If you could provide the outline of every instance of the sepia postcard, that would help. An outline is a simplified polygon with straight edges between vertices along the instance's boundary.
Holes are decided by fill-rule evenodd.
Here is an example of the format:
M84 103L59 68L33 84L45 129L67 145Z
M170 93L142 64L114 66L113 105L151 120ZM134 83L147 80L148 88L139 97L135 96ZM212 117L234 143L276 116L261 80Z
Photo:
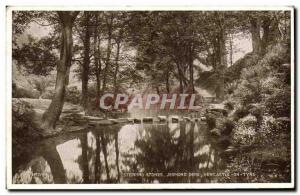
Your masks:
M7 56L7 125L6 135L7 157L6 172L7 190L40 189L79 189L99 190L140 189L146 190L160 189L295 189L294 106L294 10L293 6L277 7L134 7L29 7L7 6Z

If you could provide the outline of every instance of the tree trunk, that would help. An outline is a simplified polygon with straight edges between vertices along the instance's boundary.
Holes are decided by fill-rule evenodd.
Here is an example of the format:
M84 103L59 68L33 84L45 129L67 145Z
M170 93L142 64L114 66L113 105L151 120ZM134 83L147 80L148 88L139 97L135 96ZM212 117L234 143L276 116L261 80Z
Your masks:
M225 32L222 26L220 33L220 39L219 37L220 45L220 76L219 74L220 80L220 97L219 95L220 100L224 100L224 82L225 84L224 77L224 72L227 64L226 55L226 43Z
M42 119L43 121L42 126L45 130L54 129L59 118L64 104L65 89L68 84L69 80L69 75L71 63L72 55L72 48L73 44L72 35L72 30L73 24L79 12L65 12L57 11L61 25L62 32L61 39L62 39L61 46L60 57L60 61L57 67L57 71L56 84L53 98L51 103L48 109L43 115Z
M112 31L112 26L113 18L113 14L111 13L109 21L107 22L108 32L108 37L107 50L105 64L103 81L102 92L105 92L106 88L107 76L107 74L109 71L110 58L111 52L111 47Z
M190 83L190 87L192 91L190 92L194 93L195 92L194 85L194 79L193 60L194 62L193 55L193 46L190 46L189 51L190 49L189 54L189 69Z
M218 14L217 17L219 17L219 21L218 26L219 30L218 35L217 52L216 54L218 62L217 63L217 68L218 78L219 76L218 84L216 90L216 98L222 101L223 99L224 101L224 74L225 68L227 64L226 57L226 41L224 25L224 16Z
M90 56L90 29L89 25L90 19L90 13L88 12L84 12L85 34L84 41L83 46L84 44L84 57L82 73L82 103L83 107L86 111L87 108L88 98L88 86L89 74Z
M180 93L183 93L183 83L181 71L179 63L176 63L178 74L179 81L180 87Z
M166 88L168 95L170 92L170 83L169 78L170 80L170 73L169 66L168 64L168 68L166 72Z
M94 33L94 61L96 69L96 74L96 92L97 98L96 96L96 101L98 105L97 106L99 107L101 91L101 82L100 78L101 72L101 67L100 50L100 39L98 33L97 27L96 26ZM96 17L96 23L98 23L98 17Z
M230 66L234 65L233 64L233 36L230 32L229 36L229 40L230 54L229 53L230 57Z
M252 43L253 53L260 55L261 53L261 46L260 29L260 20L257 18L251 18L250 21L251 26L250 29L251 34L252 38Z
M115 60L115 64L114 79L114 99L116 96L118 91L117 82L117 77L119 69L119 62L120 46L120 41L117 41L117 51Z

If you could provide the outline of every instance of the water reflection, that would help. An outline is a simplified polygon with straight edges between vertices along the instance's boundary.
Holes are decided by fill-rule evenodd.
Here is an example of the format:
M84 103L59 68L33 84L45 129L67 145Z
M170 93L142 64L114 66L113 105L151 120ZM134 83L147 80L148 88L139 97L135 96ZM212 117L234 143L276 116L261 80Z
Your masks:
M211 170L216 171L224 167L226 163L221 154L222 150L227 146L216 144L216 141L208 135L205 124L190 122L181 122L179 123L151 124L133 124L117 125L98 128L88 129L84 132L66 134L58 137L49 139L23 147L21 154L13 157L13 183L139 183L198 182L214 182L212 177L183 177L179 174L188 173L204 173Z

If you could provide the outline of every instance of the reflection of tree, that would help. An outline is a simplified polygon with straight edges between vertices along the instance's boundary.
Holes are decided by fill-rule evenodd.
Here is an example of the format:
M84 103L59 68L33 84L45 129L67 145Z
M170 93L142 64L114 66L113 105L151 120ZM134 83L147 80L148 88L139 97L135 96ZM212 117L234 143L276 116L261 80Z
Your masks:
M215 170L219 165L220 160L218 150L211 143L210 137L206 133L204 127L199 128L195 123L189 122L187 123L180 123L177 129L170 130L167 125L162 125L158 126L152 125L146 126L142 137L135 141L135 148L122 155L123 158L122 163L126 170L124 171L137 172L148 172L171 173L195 172L208 171L212 169ZM164 177L153 178L134 178L129 180L129 182L153 182L155 178L160 182L199 182L199 178L179 177ZM180 133L179 137L175 135L179 131ZM210 182L207 180L200 180L204 182Z
M101 159L101 151L103 155L104 168L106 176L106 182L110 183L113 182L119 182L120 180L119 158L119 149L118 136L119 128L113 128L108 131L101 129L95 130L93 133L94 136L96 141L95 158L94 163L94 183L101 183L102 166ZM112 159L108 156L113 154L113 152L115 152L116 156L115 162L112 163L108 161ZM115 163L117 174L117 178L114 178L114 174L111 174L111 170L113 170L114 166ZM109 147L108 146L114 142L114 147ZM112 151L108 151L108 147Z
M108 143L103 131L101 131L100 134L101 142L101 146L103 151L105 166L106 174L108 183L109 181L110 183L110 176L107 157L108 156L107 151L107 143Z
M181 142L178 142L173 136L176 132L171 132L166 125L161 125L158 127L154 125L145 126L145 132L144 136L139 139L135 141L136 150L141 151L134 156L135 161L131 159L131 163L130 167L134 168L138 168L137 172L143 171L149 173L162 173L165 175L171 172L182 172L182 167L179 165L183 165L183 163L181 164L179 159L181 159L183 150L179 150L180 147L179 144L183 145L184 139L183 141L181 137ZM160 182L171 182L170 178L162 177L156 178ZM143 179L143 182L153 182L154 178L149 177ZM125 158L129 164L128 158Z
M120 182L120 175L119 160L119 152L118 137L119 131L116 130L114 133L115 144L116 158L117 175L117 181Z
M83 174L83 183L89 183L90 179L89 181L89 168L88 161L89 163L88 158L88 150L87 135L85 132L80 138L81 147L82 151L80 166L82 168Z
M62 184L66 183L66 172L64 168L59 154L57 150L55 145L49 145L44 147L43 146L43 150L42 155L49 165L53 176L54 183L58 184Z
M95 183L100 183L101 181L101 162L100 155L101 151L100 142L100 138L98 134L96 133L95 132L96 146L95 162L94 171L95 179Z

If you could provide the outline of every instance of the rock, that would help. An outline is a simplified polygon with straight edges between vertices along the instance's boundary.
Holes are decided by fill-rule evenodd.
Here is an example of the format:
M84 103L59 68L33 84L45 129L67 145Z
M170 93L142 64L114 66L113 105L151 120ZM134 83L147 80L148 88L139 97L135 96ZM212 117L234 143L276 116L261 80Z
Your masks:
M120 123L126 123L130 121L126 118L119 118L116 120Z
M135 123L141 123L141 119L134 118L133 121Z
M223 104L210 104L206 111L209 113L217 114L220 113L225 116L229 115L228 114L228 112L225 108L225 105Z
M110 121L114 124L117 124L118 122L118 120L116 119L107 119Z
M167 116L160 116L156 117L158 118L160 122L166 121L167 120Z
M85 116L82 118L87 119L90 121L95 121L104 120L104 118L91 116Z
M191 118L189 117L184 117L182 118L186 121L191 121Z
M133 124L134 120L133 118L132 118L127 118L128 122L132 122Z
M206 121L206 117L200 117L201 122L202 121Z
M111 125L115 124L115 123L109 120L103 120L99 121L89 121L89 125L92 126L98 126L101 125L99 126L104 125Z
M230 153L238 151L236 150L238 149L231 145L229 146L228 146L226 150L223 152Z
M153 117L145 117L141 120L145 123L153 123Z
M77 110L63 110L62 113L67 114L68 114L71 113L69 114L74 113L79 113L81 111Z
M225 137L218 138L220 139L217 141L217 145L224 149L227 148L228 148L228 147L231 143L231 142L230 138L225 136Z
M65 128L64 127L64 131L68 132L72 132L79 131L87 129L89 125L87 123L86 125L74 126L69 126Z
M170 116L171 122L172 123L178 123L179 121L179 117L177 116Z
M269 169L267 170L271 169L272 170L277 169L281 169L282 166L278 164L274 163L265 163L267 164L263 163L261 167L263 168L261 169Z
M281 122L290 122L291 121L290 118L286 117L280 117L276 118L276 121Z
M216 128L215 128L211 130L210 133L210 134L214 136L219 136L217 137L221 136L221 130Z

